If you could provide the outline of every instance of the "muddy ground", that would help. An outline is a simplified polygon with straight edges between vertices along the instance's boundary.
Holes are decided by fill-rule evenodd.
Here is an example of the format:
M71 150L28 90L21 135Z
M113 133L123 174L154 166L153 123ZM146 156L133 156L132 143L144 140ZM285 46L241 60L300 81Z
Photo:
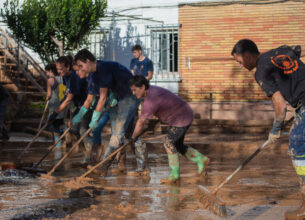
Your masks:
M185 142L211 158L211 163L208 168L208 179L201 179L196 176L196 165L184 158L180 158L182 179L180 187L160 185L160 178L166 178L169 172L166 151L162 148L163 136L149 136L143 139L149 144L149 164L151 172L149 177L136 177L123 175L104 178L94 176L93 186L76 189L67 188L64 183L72 178L81 175L86 169L74 168L70 165L82 159L81 153L75 154L66 161L64 171L57 172L55 181L43 179L29 175L10 173L2 174L0 178L0 219L155 219L229 219L242 220L246 219L275 220L284 219L284 213L297 207L300 200L298 181L290 159L287 155L288 143L288 136L284 137L276 144L269 146L252 161L245 169L240 172L218 192L217 196L226 202L228 218L222 218L203 208L197 197L197 184L201 183L211 190L229 175L243 160L260 146L268 136L264 135L243 135L239 134L229 135L210 135L188 134ZM13 138L11 142L1 144L0 161L13 160L27 143L22 142L27 138ZM29 153L25 154L24 160L36 162L45 152L50 143L42 139L32 147ZM129 148L127 160L127 169L132 171L135 167L135 158L133 152ZM52 154L41 166L45 169L50 169L52 162Z

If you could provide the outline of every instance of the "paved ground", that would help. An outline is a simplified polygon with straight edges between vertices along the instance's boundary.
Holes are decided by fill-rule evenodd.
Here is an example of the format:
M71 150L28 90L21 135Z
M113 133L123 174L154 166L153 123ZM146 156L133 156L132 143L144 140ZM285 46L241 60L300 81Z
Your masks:
M76 154L68 160L65 166L66 170L56 173L58 180L54 181L18 175L0 177L0 219L153 219L234 219L238 220L253 219L279 220L283 218L285 211L294 209L298 205L300 198L298 187L298 181L290 160L287 155L288 143L287 137L283 137L279 143L268 147L251 162L244 170L239 173L226 185L220 190L217 196L226 202L228 218L221 218L206 210L198 200L197 186L198 182L212 189L223 180L249 155L264 142L267 137L263 135L207 135L189 134L186 139L187 143L211 158L211 163L208 168L208 180L197 179L195 164L181 157L181 173L182 179L180 187L169 187L160 184L160 178L167 178L168 172L167 156L162 146L163 136L152 136L144 138L149 144L149 165L151 169L150 177L112 176L103 179L94 175L93 187L86 187L75 190L67 187L64 183L72 177L78 176L86 170L71 168L71 163L81 159L81 154ZM20 142L20 137L5 144L1 144L0 160L12 160L27 143ZM30 152L25 155L25 160L35 162L41 157L50 143L40 143L35 144ZM127 162L127 169L132 170L135 166L134 154L129 148ZM52 165L51 156L42 166L48 168Z

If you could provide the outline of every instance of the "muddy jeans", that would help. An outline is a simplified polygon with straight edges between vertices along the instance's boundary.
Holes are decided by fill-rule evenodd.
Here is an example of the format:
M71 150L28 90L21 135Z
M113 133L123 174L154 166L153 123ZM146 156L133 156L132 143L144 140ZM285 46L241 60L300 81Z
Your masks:
M140 102L136 97L132 95L133 96L126 97L121 100L119 100L117 106L112 108L109 110L110 122L112 134L110 139L109 144L102 159L104 159L122 145L123 143L124 136L127 130L128 126L135 114L137 110L138 106ZM112 158L112 160L110 160L104 164L101 168L103 170L108 170L108 169L111 164L114 158Z
M184 146L184 141L185 135L190 125L183 127L172 127L174 126L169 127L167 134L166 138L165 136L164 146L166 151L168 155L174 154L178 152L182 154L183 155L185 154L188 148L185 144Z
M296 115L294 123L290 131L289 140L289 155L291 156L294 167L302 185L304 185L305 183L305 106L302 106L296 111Z

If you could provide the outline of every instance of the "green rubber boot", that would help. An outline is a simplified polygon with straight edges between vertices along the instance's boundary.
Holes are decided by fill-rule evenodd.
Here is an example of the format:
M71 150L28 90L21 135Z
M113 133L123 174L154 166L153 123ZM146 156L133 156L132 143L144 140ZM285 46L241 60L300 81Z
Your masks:
M170 170L170 174L168 178L169 179L161 179L161 183L163 184L174 185L178 183L179 183L180 179L180 167L179 156L177 152L176 154L168 155L169 166Z
M208 157L203 156L200 152L193 148L189 147L188 146L187 152L185 154L186 158L187 158L192 161L196 163L197 163L198 169L198 175L205 174L205 168L206 166L209 162L210 161Z

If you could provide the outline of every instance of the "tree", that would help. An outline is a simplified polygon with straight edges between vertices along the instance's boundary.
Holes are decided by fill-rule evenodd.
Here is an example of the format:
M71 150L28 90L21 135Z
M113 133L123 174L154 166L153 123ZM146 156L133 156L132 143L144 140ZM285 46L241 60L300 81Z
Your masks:
M99 19L103 17L104 15L107 4L106 0L24 0L22 4L20 4L19 0L7 0L4 4L4 8L0 10L2 15L5 19L8 26L12 31L16 38L20 40L28 47L37 52L43 61L50 62L54 61L58 55L62 55L64 51L72 51L79 48L86 43L89 33L98 26Z

